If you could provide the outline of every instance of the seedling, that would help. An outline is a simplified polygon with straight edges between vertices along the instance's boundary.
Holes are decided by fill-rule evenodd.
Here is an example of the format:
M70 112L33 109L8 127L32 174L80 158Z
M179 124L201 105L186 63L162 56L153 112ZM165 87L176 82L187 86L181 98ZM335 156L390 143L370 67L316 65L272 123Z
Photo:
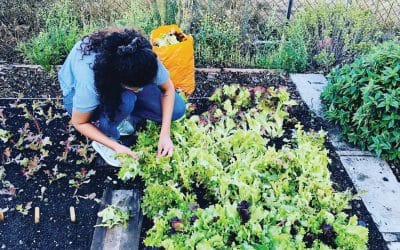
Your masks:
M70 135L65 141L61 141L60 144L64 146L64 150L62 156L57 156L57 160L59 161L66 162L68 157L69 152L72 150L72 142L77 138L73 135Z
M9 139L13 136L11 132L3 129L0 129L0 140L4 143L8 142Z
M27 202L25 206L22 205L24 204L19 204L16 206L16 210L21 213L21 214L25 216L26 215L28 214L30 209L32 208L32 202Z
M76 161L77 164L83 164L87 165L91 163L95 158L95 154L91 146L90 147L89 142L87 139L86 143L80 142L80 144L77 148L76 150L77 154L81 157L81 159Z
M49 183L51 184L56 181L57 181L62 178L63 178L68 175L65 173L58 172L58 165L54 165L56 166L51 170L53 171L47 170L43 170L43 171L49 178Z
M114 205L108 205L107 207L98 213L98 216L102 218L102 223L94 227L103 227L112 228L115 226L122 226L126 228L128 226L128 222L130 217L129 211L125 208L121 208Z
M81 171L75 173L74 179L70 179L69 181L69 185L72 187L75 187L75 191L74 192L73 197L77 198L77 196L76 195L80 187L84 184L86 184L90 182L90 177L94 175L96 172L95 170L91 170L87 171L85 168L81 168Z

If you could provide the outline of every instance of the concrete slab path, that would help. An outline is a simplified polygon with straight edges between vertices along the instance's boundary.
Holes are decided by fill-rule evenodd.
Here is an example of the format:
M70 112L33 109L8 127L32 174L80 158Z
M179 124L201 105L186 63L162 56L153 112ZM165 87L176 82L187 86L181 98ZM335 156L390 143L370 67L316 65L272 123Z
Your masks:
M328 131L330 139L344 167L352 180L366 207L370 213L379 230L387 243L390 250L400 250L400 185L387 163L369 152L363 151L345 142L340 138L338 127ZM322 103L321 105L320 95L327 84L326 78L320 74L291 74L290 78L296 86L302 98L310 109L318 116L323 118Z

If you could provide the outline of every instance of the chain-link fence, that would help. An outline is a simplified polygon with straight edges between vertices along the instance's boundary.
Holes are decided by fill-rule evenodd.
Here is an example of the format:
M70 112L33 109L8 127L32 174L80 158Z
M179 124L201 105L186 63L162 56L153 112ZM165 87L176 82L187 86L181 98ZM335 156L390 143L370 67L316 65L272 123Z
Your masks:
M353 8L357 7L370 10L382 24L388 27L395 27L400 29L400 0L324 0L262 0L242 1L231 1L227 0L223 1L219 1L191 0L196 5L203 6L207 3L210 6L216 6L223 7L220 9L229 9L230 4L226 3L234 2L237 8L239 6L238 2L247 2L251 9L258 11L263 15L271 15L273 12L279 21L284 21L290 18L294 18L297 11L299 11L302 7L307 6L311 7L323 2L334 5L335 3L344 2ZM241 14L246 14L246 12L238 11Z
M42 13L49 9L53 3L68 1L72 9L72 13L76 14L81 24L95 22L97 26L104 26L112 23L119 18L129 19L128 25L135 25L142 15L152 23L147 23L146 32L158 24L176 22L186 31L193 33L205 16L210 15L222 22L232 22L241 29L241 35L246 35L257 42L268 42L280 32L283 24L294 20L301 9L307 6L312 8L323 2L333 5L340 2L347 4L350 9L358 8L372 12L383 29L400 31L400 0L274 0L223 0L219 1L207 0L51 0L47 1L41 0L0 0L0 60L14 61L16 57L18 61L22 60L15 48L18 43L36 35L43 27L45 20L37 13ZM141 11L136 7L141 4Z
M378 21L379 21L388 27L393 27L400 28L400 0L346 0L347 4L352 7L356 7L365 8L369 9L376 17ZM305 5L313 6L317 4L321 0L287 0L283 1L275 0L275 2L279 2L281 6L285 6L291 15L295 15L298 10ZM334 4L339 0L324 0L329 4ZM290 3L292 3L292 7L290 11Z

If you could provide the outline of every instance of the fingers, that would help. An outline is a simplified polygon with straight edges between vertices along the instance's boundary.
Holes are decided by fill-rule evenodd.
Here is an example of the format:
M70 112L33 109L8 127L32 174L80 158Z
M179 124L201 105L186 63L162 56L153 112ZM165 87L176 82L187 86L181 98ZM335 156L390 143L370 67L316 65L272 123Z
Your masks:
M137 154L133 152L130 154L135 160L139 160L139 158Z
M165 147L161 147L158 153L158 157L165 157L167 155L168 151Z
M160 146L162 147L159 147L158 151L158 155L156 156L161 157L172 157L173 153L173 146L167 147L163 146L165 147Z
M173 153L173 147L172 147L168 150L167 157L172 157Z
M163 148L160 144L158 147L157 157L158 155L158 157L162 156Z

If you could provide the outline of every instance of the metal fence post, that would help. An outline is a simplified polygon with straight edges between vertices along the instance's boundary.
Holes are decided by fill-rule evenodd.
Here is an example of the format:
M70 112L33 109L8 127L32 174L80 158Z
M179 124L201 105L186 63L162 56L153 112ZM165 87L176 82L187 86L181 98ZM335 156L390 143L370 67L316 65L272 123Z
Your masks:
M287 15L287 19L289 20L291 16L292 7L293 1L294 0L288 0L288 4Z

